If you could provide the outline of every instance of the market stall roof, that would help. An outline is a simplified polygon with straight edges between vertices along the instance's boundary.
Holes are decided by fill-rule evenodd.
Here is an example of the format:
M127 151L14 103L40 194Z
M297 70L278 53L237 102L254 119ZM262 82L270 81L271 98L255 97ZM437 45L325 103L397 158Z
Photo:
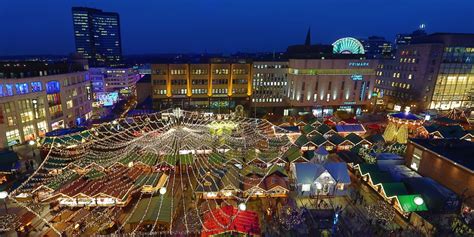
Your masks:
M4 151L0 151L0 172L10 173L13 170L17 170L20 168L20 164L18 156L15 152L7 150L2 150Z
M400 182L392 182L388 183L382 183L381 185L385 193L386 197L391 198L389 197L394 197L400 195L407 195L408 193L408 192L404 183Z
M338 124L340 125L336 125L336 131L339 133L365 133L366 131L363 125L361 124Z
M263 181L264 185L264 189L268 191L278 186L280 186L280 187L288 190L288 185L284 178L285 177L280 176L276 174L274 174L267 176Z
M401 112L399 113L395 113L389 114L389 117L398 118L398 119L407 120L420 120L422 119L412 113L406 112Z
M222 155L215 152L214 152L210 154L209 154L208 158L208 162L211 164L223 164L225 161L225 159Z
M310 150L305 151L303 153L303 157L307 160L311 160L314 156L314 154L315 156L314 151Z
M317 129L315 128L310 124L305 125L302 129L301 128L302 133L307 134Z
M446 158L451 161L457 165L464 167L472 172L474 169L474 143L472 142L460 139L411 139L411 141Z
M341 159L347 163L359 164L363 164L364 162L364 161L358 154L351 151L341 151L336 154L341 158Z
M257 213L250 211L245 211L239 210L232 206L224 206L224 207L215 209L205 214L203 226L204 226L201 236L204 237L212 236L224 233L231 232L238 232L244 234L256 235L260 235L261 232Z
M326 138L323 137L323 136L319 134L316 134L312 136L310 141L314 143L314 144L319 146L320 145L327 141Z
M338 145L344 142L345 141L346 141L343 137L338 134L335 134L328 138L329 141L336 145Z
M348 134L345 138L345 139L350 141L354 144L356 145L357 144L363 141L364 139L358 135L354 133L352 133Z
M300 128L297 126L279 126L277 127L282 129L278 129L278 132L283 132L287 131L289 132L298 133L300 132Z
M287 162L292 162L296 160L301 157L300 149L299 148L295 146L292 146L285 152L284 157L289 161Z
M316 154L321 156L325 156L329 155L329 153L324 146L320 146L313 152Z
M404 160L404 158L397 154L393 153L380 153L376 154L376 159L379 160Z
M296 165L295 163L295 168L297 183L300 184L312 184L320 175L326 171L326 169L321 165L316 164L312 163L297 163Z
M380 171L377 165L375 164L370 164L364 163L359 165L359 169L361 174L364 175L370 172L378 172Z
M417 177L421 177L417 172L411 169L404 165L396 165L392 166L387 170L391 175L397 182L402 181L406 178Z
M240 177L236 167L231 167L227 169L223 175L221 180L222 184L222 187L220 188L233 189L240 189Z
M166 194L165 195L155 196L141 199L137 205L136 209L133 212L128 222L132 224L143 223L155 223L155 221L162 223L169 223L172 217L171 208L171 197Z
M158 183L162 174L163 173L148 173L150 174L145 174L138 176L134 183L136 187L141 187L145 185L147 185L156 186Z
M308 141L307 137L304 135L300 135L296 141L295 140L295 145L299 146L300 147L301 147L307 143Z
M373 184L375 185L383 183L392 182L394 181L390 174L391 173L385 172L369 172L369 174Z
M330 162L325 164L324 163L324 167L338 183L342 183L347 184L351 183L351 181L348 170L347 165L345 162Z
M325 134L330 131L332 130L329 126L325 124L320 124L322 125L318 126L316 130L321 134Z
M403 211L408 212L423 211L427 211L428 209L426 205L426 202L423 202L421 205L417 205L415 202L415 198L422 198L421 195L417 194L412 194L414 195L398 195L397 198L403 210Z
M421 194L427 205L430 210L449 211L458 209L459 199L458 195L432 179L425 177L414 177L412 178L407 178L403 180L410 191Z
M274 166L271 166L268 172L268 175L274 174L278 174L278 175L287 177L288 175L286 171L283 167L276 165L272 165Z
M435 118L434 121L438 123L440 123L444 125L449 124L456 124L460 122L461 121L456 120L443 116L441 117Z
M382 134L374 134L369 136L365 139L368 141L372 143L373 144L380 142L385 143L385 140Z

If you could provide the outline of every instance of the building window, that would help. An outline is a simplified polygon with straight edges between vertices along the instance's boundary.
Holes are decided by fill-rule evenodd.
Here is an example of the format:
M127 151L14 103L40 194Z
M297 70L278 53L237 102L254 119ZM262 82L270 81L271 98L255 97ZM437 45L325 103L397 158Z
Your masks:
M20 142L20 137L19 130L17 129L9 131L7 131L6 134L7 141L9 146L11 146Z
M28 112L24 112L20 113L21 118L21 122L23 123L28 122L32 120L33 120L33 111L26 111Z
M48 130L46 121L42 121L42 122L37 123L38 131L38 135L40 136L44 136Z
M46 88L47 94L52 94L59 93L60 91L60 83L57 81L49 81L48 83L47 81Z
M41 82L31 82L31 91L34 92L38 92L42 91L42 86Z
M5 86L6 92L6 96L13 96L13 85L11 84L6 84Z
M30 140L34 140L35 138L35 133L34 126L32 125L28 125L23 128L23 130L24 136L26 141Z
M225 75L229 74L229 69L214 69L214 74L217 75Z
M410 167L415 170L418 171L419 167L422 157L422 155L423 151L415 147L414 150Z
M66 103L67 107L67 109L69 109L73 107L73 101L72 100L68 100Z
M302 190L301 188L302 192L304 192L310 191L311 184L302 184Z
M28 84L26 83L16 83L16 93L19 94L27 94L29 92L28 89Z
M192 69L191 74L194 75L206 75L208 74L207 69Z

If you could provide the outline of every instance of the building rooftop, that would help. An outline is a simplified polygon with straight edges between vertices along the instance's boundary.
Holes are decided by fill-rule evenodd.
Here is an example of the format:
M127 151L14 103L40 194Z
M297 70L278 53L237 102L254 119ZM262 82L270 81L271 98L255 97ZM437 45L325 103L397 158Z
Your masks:
M412 142L417 144L425 148L450 160L457 165L460 165L468 169L472 172L474 169L474 142L470 142L465 140L459 139L411 139Z
M412 44L438 43L447 45L448 46L452 45L453 46L463 46L470 47L474 46L474 34L464 33L435 33L424 36L413 39Z
M63 61L61 62L52 62L30 61L0 61L0 79L19 78L24 78L44 76L62 74L76 72L80 71L84 71L84 65L80 64L81 63Z

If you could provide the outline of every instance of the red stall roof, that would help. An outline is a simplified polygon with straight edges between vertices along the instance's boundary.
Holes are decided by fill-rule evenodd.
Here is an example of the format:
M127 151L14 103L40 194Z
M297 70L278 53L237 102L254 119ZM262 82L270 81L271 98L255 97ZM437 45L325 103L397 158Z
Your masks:
M239 210L235 207L231 206L224 206L224 207L215 209L205 215L204 222L204 227L201 233L201 237L205 237L224 233L229 232L239 232L244 234L259 235L261 232L259 224L258 217L257 213L252 211L243 211Z

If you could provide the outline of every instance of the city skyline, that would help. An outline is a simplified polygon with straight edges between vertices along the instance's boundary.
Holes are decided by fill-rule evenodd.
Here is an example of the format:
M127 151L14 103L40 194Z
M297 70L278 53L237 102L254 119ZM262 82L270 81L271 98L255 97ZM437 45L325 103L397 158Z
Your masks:
M443 1L436 1L426 5L426 1L396 3L385 3L384 8L375 10L376 1L353 2L345 0L337 3L300 1L289 6L282 1L263 1L256 3L244 1L227 4L211 1L177 1L166 3L143 1L128 3L77 1L59 2L52 4L38 3L34 1L1 1L0 24L6 37L0 38L0 56L53 54L51 55L65 55L74 51L74 43L71 8L75 6L91 7L110 12L117 12L121 18L121 26L124 55L163 53L222 53L276 51L284 51L288 45L303 43L306 30L311 27L313 43L331 43L341 37L349 36L365 38L372 35L382 36L392 43L397 33L408 33L416 29L419 24L426 24L428 32L474 32L474 26L460 23L469 21L469 10L474 4L468 1L458 1L454 4ZM164 9L181 9L180 12L162 10Z

